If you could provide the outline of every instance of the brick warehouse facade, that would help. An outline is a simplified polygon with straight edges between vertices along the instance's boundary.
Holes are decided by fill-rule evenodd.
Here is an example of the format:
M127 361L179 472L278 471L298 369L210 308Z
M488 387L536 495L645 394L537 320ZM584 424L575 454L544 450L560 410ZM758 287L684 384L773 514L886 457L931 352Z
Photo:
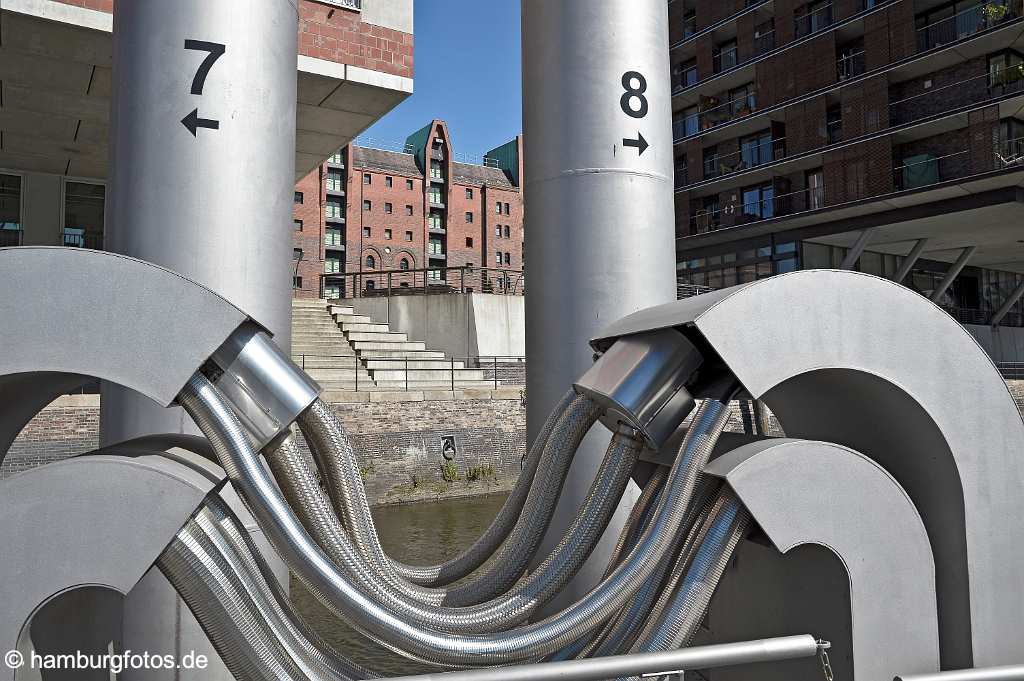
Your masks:
M487 153L482 164L456 162L447 124L436 119L407 139L404 153L348 145L296 185L294 213L295 296L341 298L386 285L384 272L391 272L394 286L422 284L423 274L400 275L403 270L470 267L512 272L523 269L522 136ZM437 269L430 274L442 283L448 273Z
M849 256L855 269L891 278L906 264L910 271L901 282L932 298L966 324L1024 326L1024 304L1019 300L993 322L996 313L1024 280L1024 240L1012 229L1024 216L1016 188L1024 178L1024 119L1016 115L1024 101L1024 43L1019 39L1024 13L1021 0L815 0L669 0L676 200L677 266L680 284L717 289L795 269L839 266ZM863 252L850 252L864 234ZM961 269L954 264L964 252L967 258Z

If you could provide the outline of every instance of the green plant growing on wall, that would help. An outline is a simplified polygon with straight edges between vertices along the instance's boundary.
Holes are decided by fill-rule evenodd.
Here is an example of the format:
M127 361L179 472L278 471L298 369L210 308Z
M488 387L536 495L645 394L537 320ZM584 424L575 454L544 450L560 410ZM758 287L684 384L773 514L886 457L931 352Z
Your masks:
M364 481L371 475L375 474L375 468L372 462L367 465L360 468L360 475L362 480Z
M458 470L458 466L452 461L446 461L441 466L442 477L446 482L451 483L460 479L460 475Z
M478 480L482 480L494 476L494 468L490 464L485 466L475 466L467 470L466 475L466 480L469 482L474 482Z
M986 25L992 25L1003 20L1008 11L1008 7L1001 2L991 1L982 6L982 15L985 21Z

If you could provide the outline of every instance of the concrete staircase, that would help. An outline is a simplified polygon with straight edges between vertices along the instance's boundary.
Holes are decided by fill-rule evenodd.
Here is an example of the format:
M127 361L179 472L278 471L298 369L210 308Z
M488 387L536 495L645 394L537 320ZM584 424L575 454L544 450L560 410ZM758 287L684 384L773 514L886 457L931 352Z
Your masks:
M467 368L464 362L448 359L443 352L428 350L423 341L409 341L407 334L391 331L388 325L355 313L354 308L330 304L322 300L293 300L293 359L327 390L434 390L495 387L494 381L485 378L483 369Z

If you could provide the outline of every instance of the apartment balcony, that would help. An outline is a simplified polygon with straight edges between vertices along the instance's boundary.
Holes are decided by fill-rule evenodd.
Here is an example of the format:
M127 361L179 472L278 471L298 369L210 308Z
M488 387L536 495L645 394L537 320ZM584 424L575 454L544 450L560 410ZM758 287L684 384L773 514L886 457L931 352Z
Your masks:
M1024 64L1018 64L997 73L983 73L890 102L889 120L891 126L902 125L929 118L992 101L1003 100L1024 93Z
M830 3L810 13L794 18L795 38L800 39L823 30L829 27L834 23L833 18L833 5Z
M83 248L97 250L103 250L103 244L104 238L102 234L79 233L70 231L64 231L62 245L66 247Z
M446 227L442 224L437 224L429 223L428 226L428 232L431 234L437 234L442 235L446 234Z
M697 210L690 220L690 235L700 235L726 228L749 224L820 209L826 207L824 185L810 188L731 206L709 210Z
M862 51L847 55L837 60L837 77L840 82L850 79L863 74L866 72L866 64L865 53L862 49Z
M329 212L325 214L325 222L330 223L335 223L344 224L346 221L346 217L344 213L331 213Z
M345 196L344 183L334 183L328 182L326 185L326 192L331 195L338 196Z
M713 56L713 70L716 74L733 68L740 65L738 47L733 47L726 50L716 51Z
M923 52L961 40L975 34L985 31L1022 16L1022 0L991 0L984 3L960 12L952 16L929 24L916 30L916 47L918 52Z
M785 137L766 141L755 145L748 145L735 152L724 154L717 154L704 160L704 180L724 177L771 163L785 158Z
M712 104L708 108L701 110L694 114L673 120L673 134L674 142L710 129L724 125L736 120L750 116L756 111L757 105L756 90L750 89L746 95L723 103L717 103L717 98L708 98L704 101Z

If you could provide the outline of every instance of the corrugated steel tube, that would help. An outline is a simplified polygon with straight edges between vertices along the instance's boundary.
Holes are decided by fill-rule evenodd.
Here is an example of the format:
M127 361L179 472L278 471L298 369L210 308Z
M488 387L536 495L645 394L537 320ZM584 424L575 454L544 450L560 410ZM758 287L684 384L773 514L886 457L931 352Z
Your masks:
M358 470L358 463L343 425L328 405L318 401L300 417L298 423L322 472L335 508L357 549L402 593L424 603L451 606L466 606L483 603L507 591L514 585L536 553L549 524L575 452L583 438L597 420L599 408L586 397L566 395L564 411L552 413L553 422L545 444L535 457L537 467L532 485L526 485L523 506L509 508L509 516L518 511L510 532L498 542L499 531L485 537L479 548L464 552L460 570L473 564L482 565L494 552L491 548L497 540L499 554L488 570L450 589L426 590L406 581L401 566L387 557L380 545ZM418 577L429 577L433 570L429 569L417 573ZM503 530L507 520L502 517L499 530Z
M457 635L413 626L403 621L358 588L309 537L253 451L239 423L214 386L201 373L192 377L177 399L210 440L227 473L248 504L272 544L297 575L322 602L344 618L358 624L359 628L417 657L445 664L488 665L516 662L549 654L586 634L629 601L663 558L684 518L699 474L728 419L729 411L724 403L707 399L696 414L674 464L653 521L627 558L610 576L579 601L548 619L498 634L478 635Z
M590 554L606 528L628 484L642 445L626 433L619 433L613 437L602 465L575 520L560 543L540 566L514 585L509 592L483 604L461 608L443 607L414 601L397 589L370 566L355 548L343 529L304 458L290 437L281 447L267 453L271 469L290 505L295 509L307 530L320 545L363 591L373 595L383 606L412 623L455 633L481 633L506 629L528 618L574 576Z

